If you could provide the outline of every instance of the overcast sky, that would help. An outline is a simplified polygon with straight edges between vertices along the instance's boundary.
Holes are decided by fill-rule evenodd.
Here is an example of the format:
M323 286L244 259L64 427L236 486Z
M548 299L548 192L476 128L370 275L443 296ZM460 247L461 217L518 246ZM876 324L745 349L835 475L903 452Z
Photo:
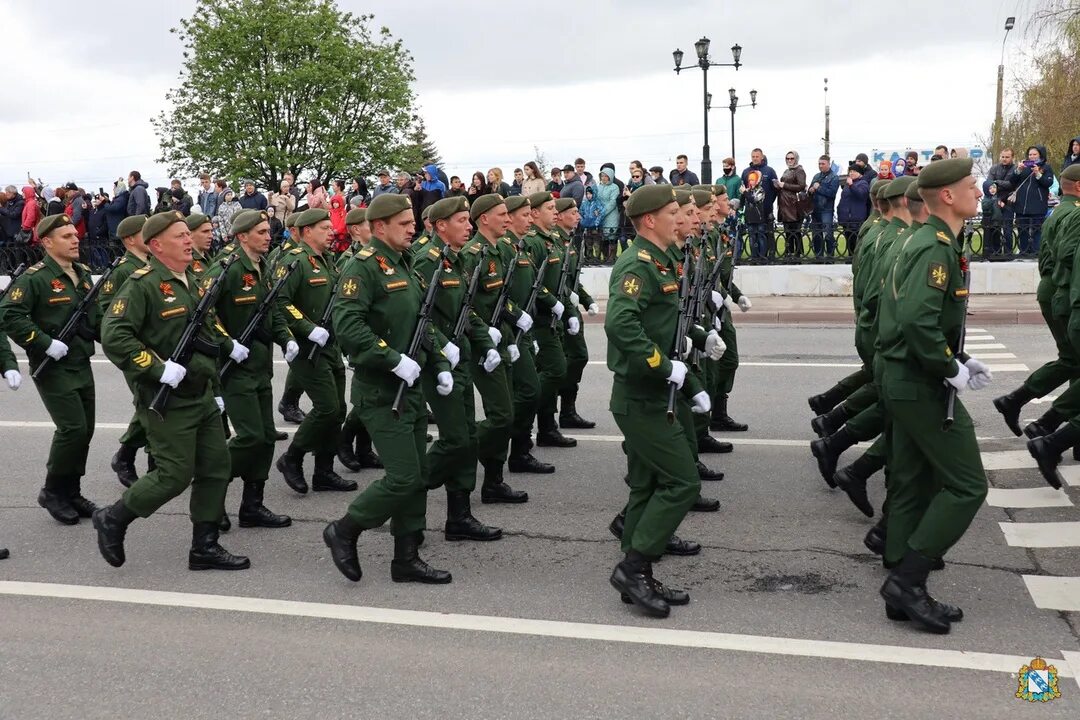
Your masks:
M742 104L758 89L758 107L739 108L735 117L736 159L743 168L752 147L761 146L776 167L788 149L799 151L809 172L824 147L824 77L829 79L832 155L842 165L859 152L977 145L991 125L1005 16L1016 15L1019 21L1006 46L1006 88L1022 67L1023 25L1038 6L1038 0L908 0L902 3L784 0L770 2L609 0L554 4L486 0L383 2L338 1L343 10L371 12L412 50L419 109L451 175L500 166L507 173L533 157L535 144L551 163L563 164L583 155L594 173L605 160L614 162L622 179L631 158L672 168L676 153L685 152L696 170L702 154L702 73L695 66L676 77L671 53L677 46L687 54L683 66L695 63L694 41L704 34L711 38L714 62L731 62L730 45L741 44L743 68L713 68L708 74L716 108L710 114L710 140L715 171L732 149L727 88L736 87ZM168 3L116 0L93 11L84 3L2 1L0 40L7 66L0 105L0 183L20 183L28 171L55 185L72 179L88 189L107 184L137 167L154 186L166 179L166 168L154 163L160 149L149 119L160 111L180 68L180 43L168 30L194 8L194 0L172 0Z

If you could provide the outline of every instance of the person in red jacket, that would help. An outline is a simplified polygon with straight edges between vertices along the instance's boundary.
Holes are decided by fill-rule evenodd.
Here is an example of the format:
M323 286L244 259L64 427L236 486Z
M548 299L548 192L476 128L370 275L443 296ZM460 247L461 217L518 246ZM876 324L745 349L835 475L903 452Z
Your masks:
M350 247L350 240L346 224L346 218L348 211L348 205L344 191L344 181L335 180L333 184L334 192L329 202L329 211L334 235L334 239L330 249L338 256Z
M21 229L31 232L31 244L37 244L38 239L36 232L36 227L41 218L41 212L36 198L35 187L28 185L23 187L21 191L24 199L24 204L21 219Z

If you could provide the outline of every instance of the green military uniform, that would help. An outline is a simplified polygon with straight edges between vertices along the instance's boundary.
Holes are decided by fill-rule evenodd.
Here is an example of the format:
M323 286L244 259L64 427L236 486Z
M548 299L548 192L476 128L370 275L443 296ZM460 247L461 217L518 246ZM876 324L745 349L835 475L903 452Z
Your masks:
M726 347L725 351L716 365L716 376L714 382L715 392L712 415L713 420L712 429L725 429L723 419L728 418L727 409L728 397L733 390L735 375L739 365L739 355L736 328L733 322L731 310L724 312L719 334ZM730 299L737 304L745 296L733 280L734 262L733 242L726 233L722 233L722 251L717 259L722 264L719 276L719 285ZM741 429L745 430L746 426L741 424Z
M536 311L536 322L532 331L539 348L536 357L540 388L537 406L537 443L541 445L549 444L543 438L557 434L555 417L558 393L567 375L567 360L563 345L564 327L570 315L563 298L567 295L564 287L561 298L558 294L559 279L570 249L563 245L559 236L551 231L533 225L526 240L527 249L534 265L544 276L543 284L553 301L550 306L538 303ZM553 309L556 302L563 304L563 316L556 319Z
M52 361L34 381L44 405L55 427L46 467L47 472L43 490L37 499L56 519L69 525L78 522L78 517L88 517L93 505L81 497L80 480L86 472L86 460L95 425L95 386L89 358L94 354L94 329L97 325L98 309L90 307L76 334L67 340L67 353L60 360ZM45 259L28 268L13 284L0 303L0 329L27 352L31 371L36 370L47 357L46 352L83 297L92 289L90 268L75 262L67 273L49 254ZM67 215L53 215L39 222L37 230L39 238L72 223Z
M309 357L316 344L308 336L319 327L338 280L338 272L330 252L320 253L306 243L302 242L279 258L278 268L297 260L297 266L275 299L275 304L301 349L289 367L303 390L312 401L312 407L297 430L287 451L278 459L277 466L292 489L302 493L307 492L307 484L303 476L303 456L311 452L315 458L315 470L311 480L314 490L356 490L356 483L337 476L333 466L339 432L345 420L345 373L337 334L330 328L322 328L331 334L312 361ZM298 231L330 218L326 211L316 209L302 212L293 224Z
M298 423L303 420L304 414L299 407L299 400L304 391L291 366L287 369L282 396L279 402L278 411L284 415L288 415L287 420ZM285 226L289 228L292 236L288 237L268 254L268 269L271 274L275 272L279 262L299 245L294 224L300 213L293 213L285 220ZM236 242L231 242L222 248L219 258L236 251Z
M576 400L581 379L589 357L584 325L579 306L588 308L595 302L581 284L579 277L581 260L570 231L560 227L552 232L552 237L561 241L556 244L559 253L567 253L569 266L565 291L560 299L566 308L562 320L565 326L572 317L578 321L579 332L572 334L567 330L561 338L566 360L566 373L558 392L560 403L560 427L595 428L595 423L582 420L576 410ZM576 205L572 198L561 198L555 202L560 213Z

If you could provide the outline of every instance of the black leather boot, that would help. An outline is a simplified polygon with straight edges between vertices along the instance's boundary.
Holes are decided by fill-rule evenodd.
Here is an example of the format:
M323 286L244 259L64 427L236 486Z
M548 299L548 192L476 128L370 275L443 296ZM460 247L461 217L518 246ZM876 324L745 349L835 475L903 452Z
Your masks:
M559 430L555 422L554 415L538 415L538 427L536 443L538 447L552 447L567 448L576 447L577 443L576 439L565 437Z
M831 435L812 441L810 445L812 453L817 460L819 471L830 488L836 487L834 476L837 470L837 463L842 453L857 443L845 425Z
M546 474L551 474L555 472L555 466L540 461L529 452L531 445L528 438L513 438L511 441L510 452L507 465L509 471L517 473Z
M712 421L710 424L710 429L718 431L731 431L740 432L749 430L747 425L736 421L728 415L727 409L728 403L728 397L725 393L717 396L717 401L712 412Z
M1055 430L1067 419L1060 413L1051 407L1041 416L1034 422L1027 425L1023 430L1024 434L1030 439L1050 434Z
M699 494L690 509L691 511L698 512L715 512L720 510L720 504L719 500L711 498L705 498Z
M670 605L675 606L687 605L690 600L688 592L678 589L668 587L654 577L652 573L651 562L648 569L648 578L655 592ZM633 604L629 595L621 592L621 599L624 604Z
M97 508L96 504L81 495L81 477L75 476L69 476L69 503L76 511L80 518L90 519Z
M1017 436L1022 436L1022 431L1019 425L1020 413L1025 404L1035 398L1034 394L1027 390L1024 385L1012 392L994 399L992 404L1003 416L1006 426Z
M63 477L47 473L44 486L39 493L37 500L38 504L49 512L52 517L59 522L66 525L73 525L78 523L80 516L76 509L71 505L68 481Z
M705 481L720 481L724 479L724 473L720 471L716 471L709 468L701 462L699 460L696 465L700 480Z
M329 524L324 528L323 535L324 542L331 551L332 560L339 571L348 579L356 583L362 578L362 572L357 553L357 543L361 530L347 515L342 518Z
M228 515L227 512L223 511L222 516L217 525L219 532L223 533L230 532L232 525L231 520Z
M1067 423L1050 434L1032 439L1026 443L1030 454L1037 462L1040 471L1045 481L1053 488L1060 489L1062 485L1056 469L1061 460L1062 453L1080 441L1080 432L1071 423Z
M621 540L623 535L625 519L625 511L622 511L616 515L609 525L609 530L616 538Z
M195 571L212 569L221 570L241 570L250 568L250 561L248 557L231 554L218 543L219 533L218 524L214 522L198 522L193 524L192 546L189 555L189 570Z
M659 595L651 580L651 568L648 559L632 549L615 568L609 580L612 586L646 614L653 617L666 618L670 613L670 604Z
M10 557L10 551L6 548L0 548L0 560L6 559Z
M103 558L113 567L119 567L123 565L126 559L123 543L128 525L136 519L137 515L126 507L121 499L112 505L98 510L93 514L92 523L97 533L99 551Z
M130 487L139 477L135 465L135 460L137 449L121 443L116 453L112 456L110 464L111 468L116 474L119 481L124 487Z
M491 462L484 465L484 475L481 490L481 502L487 504L499 503L516 504L528 502L528 493L515 490L504 482L503 478L502 465Z
M353 449L354 433L345 426L343 426L339 433L337 449L337 457L343 466L350 471L355 472L360 470L362 466Z
M733 446L731 443L719 440L706 433L707 434L697 437L698 454L710 454L708 453L723 454L733 452Z
M701 545L695 541L685 540L680 538L676 535L672 535L667 542L664 552L665 555L686 556L698 555L701 551Z
M384 466L377 454L372 450L372 441L370 435L365 427L361 426L356 433L355 450L355 454L362 468L382 469Z
M595 429L596 423L582 418L576 411L576 402L577 392L576 388L572 391L567 391L562 394L560 406L559 427L565 429Z
M835 485L844 491L852 502L866 517L874 517L874 510L868 499L866 486L869 478L884 467L884 460L864 454L854 462L836 471L834 478Z
M264 500L265 480L243 480L243 493L238 516L238 521L241 528L259 527L274 528L282 528L291 526L290 516L275 514L264 506Z
M301 410L297 402L283 398L279 403L277 409L285 421L295 424L301 424L306 416L305 411Z
M446 540L451 541L467 540L484 541L493 541L502 538L502 529L495 527L490 527L482 524L472 515L471 511L469 494L463 491L447 491L447 518L444 530Z
M825 437L834 433L844 424L849 417L846 409L842 403L841 403L828 412L812 419L811 424L812 429L818 437Z
M844 389L838 386L834 386L825 392L808 398L808 402L811 410L817 415L821 415L826 413L846 398L847 394Z
M300 494L306 494L309 488L303 472L303 453L295 449L291 444L284 454L279 457L275 464L276 469L281 472L286 483L291 489Z
M358 484L354 481L344 479L334 471L334 453L323 453L315 456L315 463L311 486L314 491L354 491L358 489Z
M279 442L287 440L290 436L284 431L275 431L275 442Z
M435 569L419 558L418 551L420 533L412 533L394 537L395 544L394 557L391 564L391 579L395 582L417 582L427 584L449 584L453 579L449 572Z
M864 537L864 546L873 553L880 556L884 556L886 541L886 531L884 526L879 523L871 528Z
M934 601L929 595L926 588L926 581L933 564L933 560L909 549L900 563L893 569L880 590L881 597L885 600L887 611L897 615L901 613L908 618L930 632L938 634L947 634L950 630L950 622L943 607Z

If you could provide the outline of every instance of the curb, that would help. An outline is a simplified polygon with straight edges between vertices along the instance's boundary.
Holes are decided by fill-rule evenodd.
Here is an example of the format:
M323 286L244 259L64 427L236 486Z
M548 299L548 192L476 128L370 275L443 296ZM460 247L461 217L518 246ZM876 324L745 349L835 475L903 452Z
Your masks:
M851 327L855 324L854 311L834 311L822 310L808 311L786 310L774 311L753 309L736 320L736 326L745 325L831 325ZM1031 310L995 310L973 310L967 321L969 325L1043 325L1045 321L1040 312ZM603 324L605 314L602 310L597 316L587 316L583 318L585 324Z

